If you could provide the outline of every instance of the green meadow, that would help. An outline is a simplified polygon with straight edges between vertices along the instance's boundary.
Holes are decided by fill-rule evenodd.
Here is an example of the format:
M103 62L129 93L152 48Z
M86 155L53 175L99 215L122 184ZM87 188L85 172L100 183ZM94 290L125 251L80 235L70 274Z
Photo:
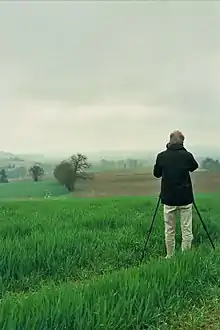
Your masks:
M125 330L162 329L220 329L219 311L220 283L220 249L218 244L220 231L219 215L220 211L219 195L197 195L197 204L209 231L216 245L216 251L212 250L207 237L195 212L194 215L194 242L192 251L182 254L180 250L181 237L179 226L177 230L177 254L172 260L165 260L164 232L162 206L160 207L149 243L145 260L141 265L140 260L147 229L150 224L155 206L157 201L156 197L129 197L109 199L40 199L25 201L1 200L0 211L0 329L10 330L51 329L65 329L88 330L99 329L112 330L121 329ZM35 192L39 192L39 185Z
M8 183L1 183L0 186L0 199L4 198L5 199L15 199L40 198L44 198L48 192L50 193L51 197L57 197L59 196L68 194L68 193L67 189L56 182L51 180L45 180L37 182L33 182L32 180L28 179L26 180L16 181L12 181Z

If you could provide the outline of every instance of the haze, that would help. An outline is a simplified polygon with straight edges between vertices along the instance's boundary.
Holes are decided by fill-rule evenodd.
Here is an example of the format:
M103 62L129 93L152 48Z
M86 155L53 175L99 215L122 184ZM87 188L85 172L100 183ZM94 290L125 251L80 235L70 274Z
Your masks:
M103 150L160 150L164 148L170 131L180 128L186 136L189 145L219 146L220 96L219 90L220 76L220 5L219 1L151 2L81 2L13 2L0 2L0 97L1 127L0 132L1 150L21 153L72 153L76 151L89 152Z

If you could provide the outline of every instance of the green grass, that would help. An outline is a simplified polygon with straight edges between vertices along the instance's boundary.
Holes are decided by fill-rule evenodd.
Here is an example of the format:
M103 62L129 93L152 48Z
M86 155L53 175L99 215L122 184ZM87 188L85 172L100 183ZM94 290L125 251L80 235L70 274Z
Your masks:
M183 255L179 252L173 260L164 260L159 258L165 255L162 209L159 211L150 241L145 262L141 266L139 260L143 247L146 230L149 226L156 202L156 198L150 197L124 198L110 199L77 199L22 201L18 202L6 201L0 205L0 329L11 330L24 329L89 329L129 329L201 329L208 317L200 315L201 308L207 303L207 310L212 310L215 314L219 310L220 282L220 249L212 251L204 231L195 213L194 230L195 239L193 250ZM219 215L220 211L219 196L212 195L206 196L200 195L198 199L198 206L216 245L220 231ZM178 227L177 242L177 250L180 246L181 237Z
M58 183L54 181L42 180L44 181L34 182L30 180L25 180L21 181L12 181L8 183L1 183L0 186L0 199L5 198L3 199L14 198L12 199L21 198L42 198L45 196L45 190L49 191L53 197L67 194L68 192L65 188Z

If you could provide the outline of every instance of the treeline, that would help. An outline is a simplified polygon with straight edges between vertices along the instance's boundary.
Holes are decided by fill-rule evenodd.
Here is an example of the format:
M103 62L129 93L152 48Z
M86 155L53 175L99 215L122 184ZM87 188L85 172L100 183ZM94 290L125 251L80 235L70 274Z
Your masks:
M57 181L68 189L68 191L73 192L75 189L75 184L78 179L83 180L92 179L93 177L91 170L92 166L88 161L87 156L80 153L75 154L77 155L72 155L69 159L61 161L58 165L56 165L52 172L54 176ZM133 168L133 169L141 167L140 161L133 159L129 159L125 161L120 160L112 162L105 160L101 160L101 165L106 169L110 167L113 168ZM45 174L45 170L42 165L39 163L32 166L28 169L28 174L32 177L33 181L37 182L41 180ZM220 171L220 164L219 160L215 160L208 157L201 161L200 168L209 171ZM7 171L3 167L0 171L0 183L9 183ZM21 167L16 170L20 171L19 175L24 176L27 174L27 170L25 167ZM12 166L9 167L12 169L17 169Z
M101 159L100 163L100 167L104 169L137 169L143 168L149 166L151 162L148 161L143 159L136 159L128 158L124 160L111 160Z
M205 158L201 163L201 168L206 170L209 171L220 171L220 164L219 160L215 160L211 158Z

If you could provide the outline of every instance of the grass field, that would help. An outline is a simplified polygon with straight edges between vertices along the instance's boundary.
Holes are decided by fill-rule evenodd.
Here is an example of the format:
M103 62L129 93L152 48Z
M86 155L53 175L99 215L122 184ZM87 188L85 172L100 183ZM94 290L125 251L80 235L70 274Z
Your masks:
M46 192L50 193L52 197L55 197L68 194L68 191L62 186L56 182L51 180L46 180L37 182L33 182L33 181L29 179L30 180L16 181L12 181L8 183L1 183L0 186L0 199L5 198L3 199L13 198L17 199L38 198L42 198L46 196Z
M148 253L144 263L140 266L139 261L144 242L145 232L150 223L156 200L152 197L129 197L98 199L81 199L13 201L2 201L0 207L0 330L58 329L92 330L97 329L115 330L172 329L220 329L220 251L218 244L220 230L219 215L220 211L219 194L197 196L198 207L217 246L215 253L211 249L205 233L196 215L194 217L194 233L195 237L193 250L183 255L178 252L173 260L165 260L160 257L165 255L163 229L162 209L160 209L149 244ZM178 230L178 251L181 238Z

